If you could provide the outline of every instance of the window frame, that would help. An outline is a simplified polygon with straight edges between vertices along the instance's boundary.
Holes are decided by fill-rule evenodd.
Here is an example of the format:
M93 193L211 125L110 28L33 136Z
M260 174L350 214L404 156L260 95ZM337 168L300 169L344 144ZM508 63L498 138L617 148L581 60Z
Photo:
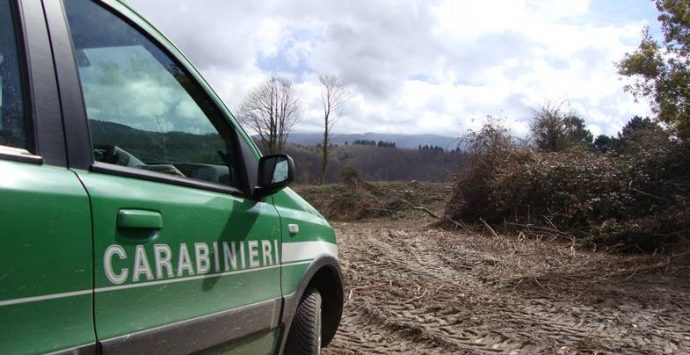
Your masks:
M247 161L254 158L248 155L243 139L234 123L228 118L214 100L212 95L198 80L192 73L193 68L183 55L170 50L146 28L141 25L106 1L92 0L94 4L101 7L146 38L180 69L189 80L200 97L194 97L191 93L187 92L198 105L201 100L213 106L207 110L200 106L210 124L216 128L218 124L224 125L229 137L223 137L231 140L233 159L236 163L238 186L236 187L162 173L95 161L92 151L91 135L77 63L75 59L70 31L64 7L61 0L44 0L45 4L55 11L47 11L49 26L52 17L61 17L53 21L60 24L49 27L54 48L57 41L70 50L60 52L60 59L56 56L56 65L58 77L63 76L66 80L60 79L61 98L69 96L78 104L71 107L71 114L64 114L68 153L79 150L78 159L69 159L69 166L99 173L132 178L247 197L251 197L252 187L249 180L252 175L247 169ZM214 111L215 119L209 116L209 111ZM224 133L219 129L218 134Z
M14 161L36 164L43 164L44 160L42 156L37 155L38 147L37 140L38 136L35 123L36 119L36 111L41 111L33 109L34 97L31 88L32 88L29 62L31 57L29 47L26 42L30 36L39 41L40 31L27 33L25 32L26 24L24 15L25 11L16 0L8 0L14 38L19 75L24 125L25 147L16 147L5 145L0 145L0 159ZM59 163L60 158L55 161L51 159L51 163ZM33 64L40 64L35 59ZM32 18L25 19L31 22Z

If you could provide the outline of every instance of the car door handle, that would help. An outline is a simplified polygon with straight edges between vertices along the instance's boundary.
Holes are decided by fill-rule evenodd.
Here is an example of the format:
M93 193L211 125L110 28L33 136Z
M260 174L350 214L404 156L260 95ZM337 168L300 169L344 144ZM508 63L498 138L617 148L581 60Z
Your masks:
M156 211L132 209L122 209L118 211L117 220L117 227L127 229L141 229L160 230L163 226L162 215Z

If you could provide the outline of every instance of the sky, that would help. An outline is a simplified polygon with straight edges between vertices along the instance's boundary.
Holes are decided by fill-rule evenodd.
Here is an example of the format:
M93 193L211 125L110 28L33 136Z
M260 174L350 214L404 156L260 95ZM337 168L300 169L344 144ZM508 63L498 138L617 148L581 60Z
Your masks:
M147 18L180 48L233 112L250 90L272 76L282 76L291 79L303 105L302 119L294 130L302 132L320 132L323 126L319 74L337 75L346 84L350 94L334 133L429 133L460 137L469 129L478 129L489 115L499 119L517 135L527 135L531 110L544 105L557 105L584 118L593 134L615 134L633 115L651 115L647 102L637 102L622 89L627 80L617 74L615 63L639 44L643 27L650 26L652 33L658 35L657 13L651 0L406 0L294 1L154 0L126 0L129 4Z

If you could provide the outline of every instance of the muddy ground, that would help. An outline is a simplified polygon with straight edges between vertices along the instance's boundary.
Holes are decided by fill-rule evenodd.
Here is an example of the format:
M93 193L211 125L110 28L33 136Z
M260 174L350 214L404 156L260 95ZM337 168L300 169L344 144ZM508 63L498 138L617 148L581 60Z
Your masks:
M339 237L339 252L346 283L343 319L335 339L325 350L325 354L384 354L401 353L464 354L690 354L690 254L683 250L668 255L624 256L582 249L567 242L511 235L492 235L488 233L444 230L433 227L434 219L416 211L401 218L382 218L351 222L333 222Z

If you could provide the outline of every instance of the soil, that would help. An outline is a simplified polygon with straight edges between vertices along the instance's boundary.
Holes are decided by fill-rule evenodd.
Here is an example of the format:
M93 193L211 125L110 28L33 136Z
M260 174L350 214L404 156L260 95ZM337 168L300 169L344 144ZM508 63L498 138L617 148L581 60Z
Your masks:
M324 350L325 354L571 354L690 354L690 252L682 250L666 255L614 255L599 251L584 250L567 242L512 235L498 235L433 228L434 219L420 211L409 211L404 218L379 218L362 221L333 223L339 238L339 254L345 280L345 307L340 327L333 342Z

